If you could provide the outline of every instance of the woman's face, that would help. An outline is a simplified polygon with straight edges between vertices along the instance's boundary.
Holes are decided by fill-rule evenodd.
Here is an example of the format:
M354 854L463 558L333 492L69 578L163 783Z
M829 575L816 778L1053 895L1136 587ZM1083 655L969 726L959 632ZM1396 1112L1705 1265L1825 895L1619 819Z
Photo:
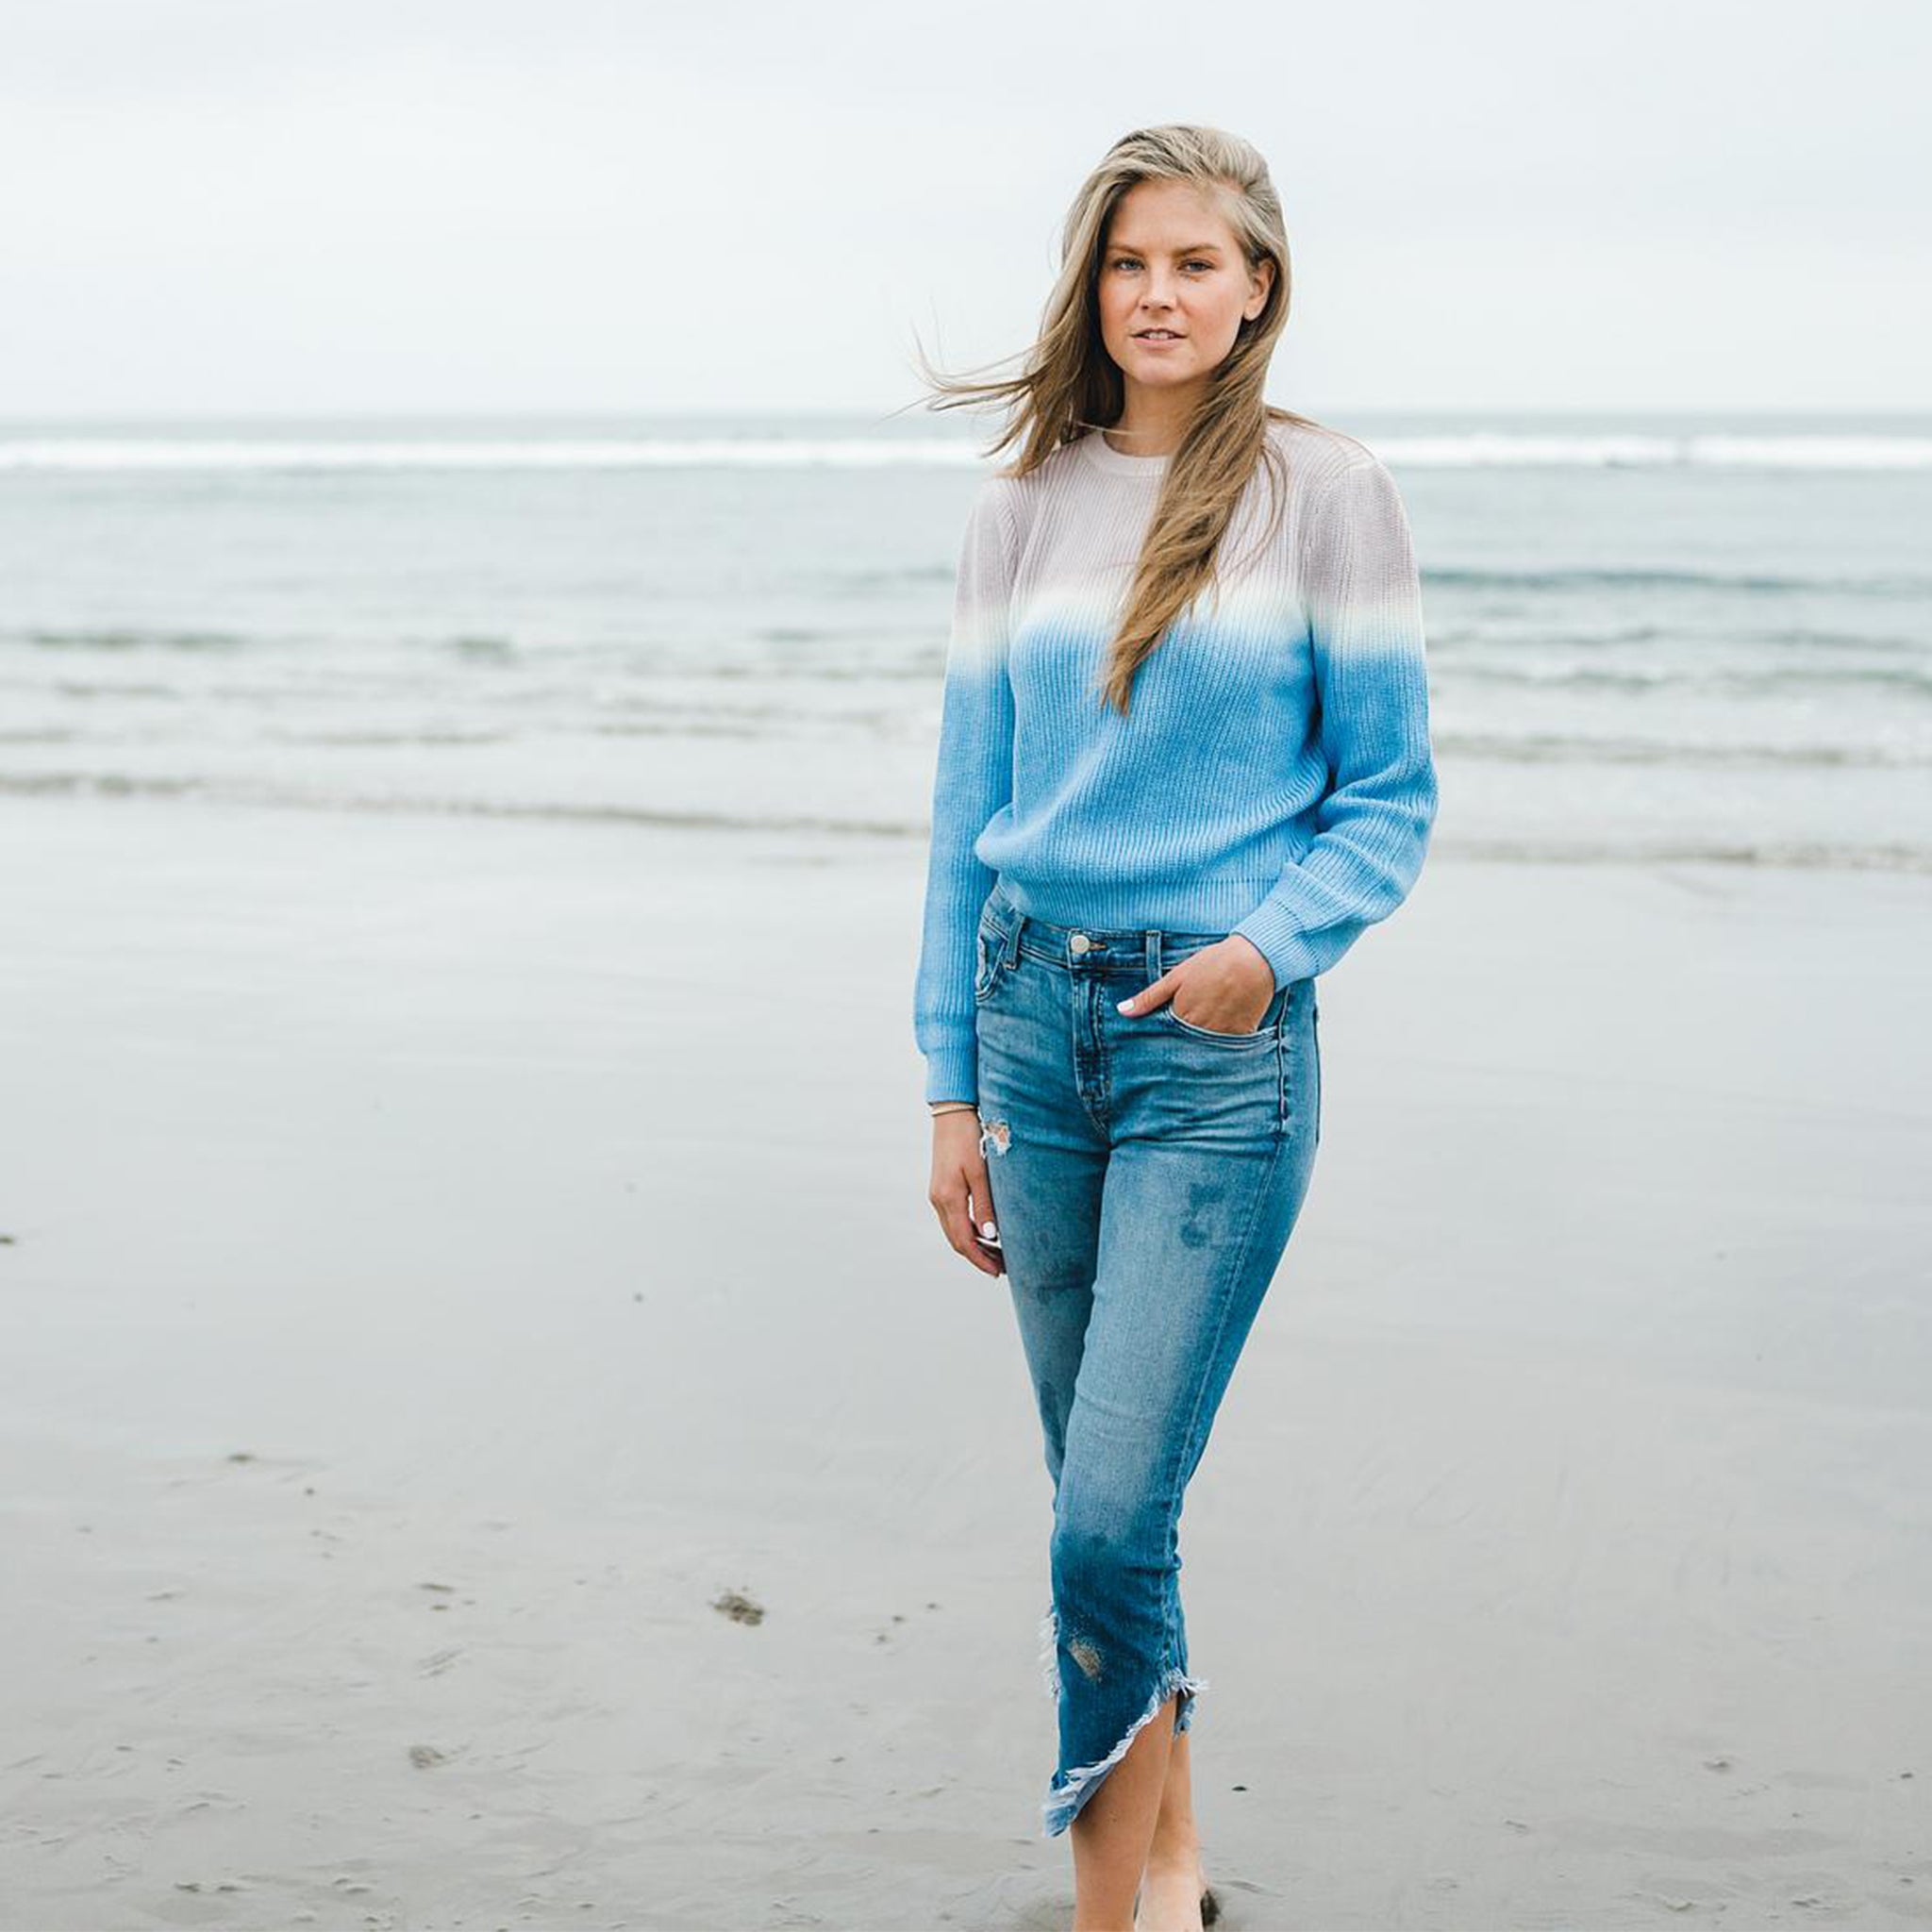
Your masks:
M1136 183L1117 204L1109 225L1098 279L1098 304L1104 344L1131 389L1137 384L1159 391L1203 386L1232 347L1241 322L1260 314L1272 285L1274 264L1266 258L1252 272L1234 233L1213 206L1191 183L1166 180Z

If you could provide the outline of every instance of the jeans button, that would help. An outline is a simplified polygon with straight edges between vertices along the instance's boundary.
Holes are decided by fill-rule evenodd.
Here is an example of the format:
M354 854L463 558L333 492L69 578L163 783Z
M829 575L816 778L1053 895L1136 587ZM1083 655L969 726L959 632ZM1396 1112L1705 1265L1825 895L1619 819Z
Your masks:
M1089 950L1092 942L1084 932L1075 932L1071 937L1069 943L1072 951L1077 954L1084 954Z

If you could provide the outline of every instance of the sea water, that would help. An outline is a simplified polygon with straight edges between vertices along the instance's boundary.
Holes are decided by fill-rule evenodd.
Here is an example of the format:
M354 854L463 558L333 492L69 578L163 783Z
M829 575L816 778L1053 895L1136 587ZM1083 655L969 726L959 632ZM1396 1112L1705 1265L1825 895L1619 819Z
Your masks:
M958 541L991 429L947 413L878 416L0 424L0 795L113 796L142 811L225 798L313 811L448 812L771 828L838 838L924 839ZM1384 415L1307 409L1374 448L1401 485L1422 565L1434 732L1443 797L1435 848L1499 858L1659 858L1932 871L1932 417Z

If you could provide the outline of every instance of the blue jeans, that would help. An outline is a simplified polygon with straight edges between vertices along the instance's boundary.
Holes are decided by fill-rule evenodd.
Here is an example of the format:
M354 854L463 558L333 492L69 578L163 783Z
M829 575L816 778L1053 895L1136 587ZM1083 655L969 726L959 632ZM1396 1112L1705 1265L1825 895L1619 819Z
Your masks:
M1053 1484L1052 1601L1041 1629L1042 1669L1058 1707L1058 1760L1042 1805L1044 1836L1063 1833L1137 1734L1177 1691L1174 1732L1188 1730L1203 1679L1191 1675L1178 1579L1178 1524L1184 1492L1307 1190L1320 1131L1320 1074L1314 980L1278 987L1257 1031L1230 1035L1190 1024L1166 1005L1138 1017L1119 1013L1115 1003L1224 935L1063 926L1032 918L995 883L978 924L975 989L981 1148Z

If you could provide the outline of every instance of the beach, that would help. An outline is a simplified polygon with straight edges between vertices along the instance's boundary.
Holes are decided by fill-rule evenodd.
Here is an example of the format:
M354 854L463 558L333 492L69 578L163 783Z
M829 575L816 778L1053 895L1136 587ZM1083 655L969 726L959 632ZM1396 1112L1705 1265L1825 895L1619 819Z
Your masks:
M4 801L0 968L0 1492L8 1562L0 1895L7 1932L173 1927L1060 1928L1071 1921L1067 1846L1038 1837L1054 1721L1035 1663L1051 1499L1006 1290L949 1253L925 1199L929 1141L908 1012L924 852L915 837L432 809L321 809L82 791ZM1484 858L1448 847L1401 910L1320 981L1324 1124L1311 1193L1191 1488L1182 1530L1204 1858L1231 1931L1932 1924L1932 1036L1923 1013L1932 907L1923 872L1621 858Z

